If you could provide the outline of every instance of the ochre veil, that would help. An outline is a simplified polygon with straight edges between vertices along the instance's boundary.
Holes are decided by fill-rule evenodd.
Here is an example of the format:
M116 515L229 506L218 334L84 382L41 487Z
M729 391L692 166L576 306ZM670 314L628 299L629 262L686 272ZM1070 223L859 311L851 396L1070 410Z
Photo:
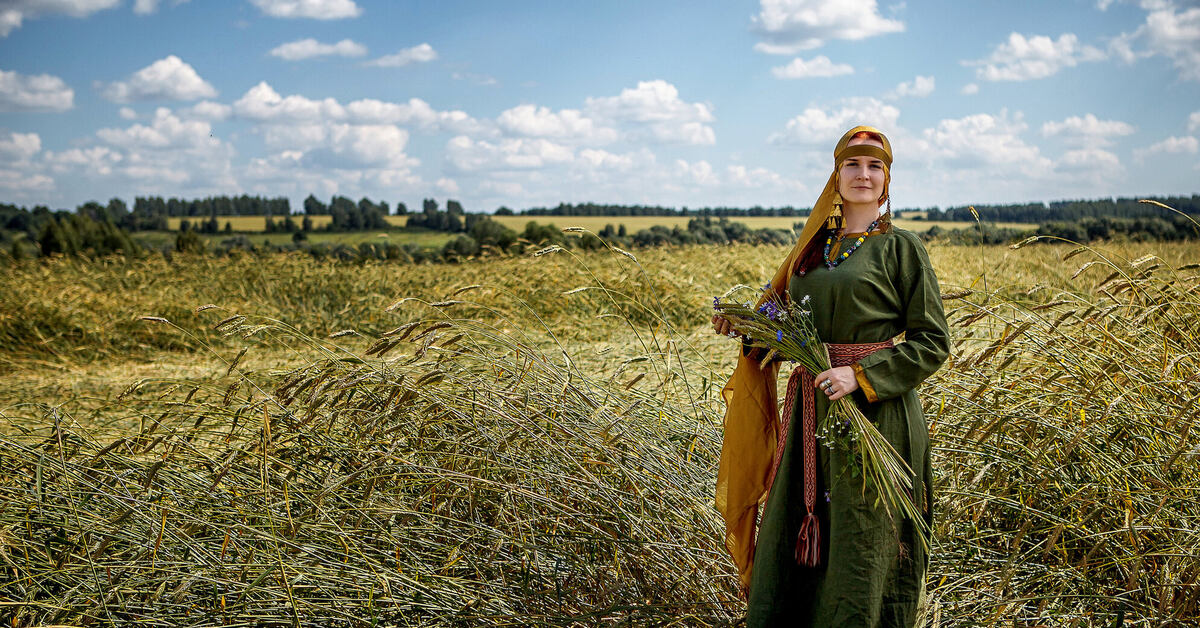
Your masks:
M778 362L765 365L743 353L731 378L722 391L727 408L724 420L724 435L716 487L716 506L724 518L726 527L725 544L738 569L740 583L744 590L749 587L754 555L757 508L766 491L769 471L775 449L779 427L776 384ZM770 289L782 296L786 292L789 281L807 246L822 230L831 217L840 217L840 198L837 191L837 172L842 160L855 155L868 155L880 158L886 165L885 171L890 171L892 156L890 143L880 130L867 126L858 126L844 134L834 150L834 169L807 219L795 245L771 279ZM880 136L883 148L863 144L847 147L848 141L861 131ZM885 180L884 194L880 202L886 200L889 175Z

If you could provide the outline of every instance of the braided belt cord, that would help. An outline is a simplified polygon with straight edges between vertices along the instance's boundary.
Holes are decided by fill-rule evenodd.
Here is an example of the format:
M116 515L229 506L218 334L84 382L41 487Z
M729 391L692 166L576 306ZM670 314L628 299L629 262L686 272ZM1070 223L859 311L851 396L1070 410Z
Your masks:
M815 512L816 498L816 449L815 426L816 420L814 375L801 366L796 366L789 377L776 449L768 476L766 495L769 496L778 469L781 462L790 426L796 394L801 391L802 408L803 492L806 514L797 537L795 556L798 564L815 568L819 563L820 530ZM826 343L832 366L848 366L877 351L895 346L892 340L875 343Z

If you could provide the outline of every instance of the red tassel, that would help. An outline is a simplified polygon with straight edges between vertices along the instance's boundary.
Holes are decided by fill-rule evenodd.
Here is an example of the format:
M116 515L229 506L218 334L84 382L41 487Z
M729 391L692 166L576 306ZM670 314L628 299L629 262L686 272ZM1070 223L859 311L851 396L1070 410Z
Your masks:
M795 549L795 559L799 565L807 567L817 567L820 562L820 534L819 521L815 514L809 513L804 519L800 528Z

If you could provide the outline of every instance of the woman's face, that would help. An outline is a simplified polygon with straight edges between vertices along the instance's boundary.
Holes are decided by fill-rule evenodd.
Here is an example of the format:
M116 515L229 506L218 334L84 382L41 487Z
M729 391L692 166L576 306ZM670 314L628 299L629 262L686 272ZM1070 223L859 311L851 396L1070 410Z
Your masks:
M883 162L875 157L865 156L856 156L845 159L842 163L839 172L839 181L838 190L845 204L871 205L878 208L879 199L884 191L885 171ZM883 148L882 143L873 139L855 137L848 142L848 146L867 144Z

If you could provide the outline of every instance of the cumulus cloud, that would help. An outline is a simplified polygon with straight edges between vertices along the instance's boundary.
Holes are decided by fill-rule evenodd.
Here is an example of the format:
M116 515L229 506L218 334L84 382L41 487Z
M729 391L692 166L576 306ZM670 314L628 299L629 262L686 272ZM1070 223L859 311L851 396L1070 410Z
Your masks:
M413 47L404 49L394 54L388 55L369 61L365 65L376 67L401 67L416 63L430 62L437 59L437 54L430 44L423 43Z
M104 145L72 150L50 156L49 161L62 171L76 172L82 169L86 174L122 177L138 192L179 194L183 189L193 193L226 193L239 188L232 167L233 147L212 135L210 122L204 120L180 118L168 108L159 107L148 124L137 123L125 128L101 128L95 135Z
M305 18L325 20L359 17L363 10L352 0L251 0L252 3L268 16L282 18Z
M1049 121L1043 124L1041 130L1043 136L1047 137L1060 136L1069 143L1083 145L1106 146L1112 143L1111 137L1129 136L1135 132L1135 128L1127 123L1115 120L1101 120L1093 114L1089 113L1082 117L1076 116L1069 117L1060 122Z
M931 76L916 76L913 81L902 82L895 87L892 91L888 93L887 97L891 99L896 99L908 97L921 98L929 96L935 89L935 78Z
M298 95L280 96L267 82L263 81L250 89L239 99L233 103L233 110L240 117L261 121L312 121L328 119L339 120L346 118L345 108L332 98L314 100Z
M974 83L968 83L960 90L963 95L973 95L979 93L979 86Z
M7 138L0 135L0 163L27 161L41 150L41 143L40 136L35 133L14 133L10 132Z
M1124 170L1117 156L1111 152L1098 148L1083 148L1068 151L1062 155L1056 163L1056 169L1060 171L1090 173L1096 178L1111 176Z
M538 169L550 165L567 163L574 159L574 153L569 147L541 138L505 138L495 142L484 140L474 140L466 136L456 136L447 142L445 154L446 162L457 170L468 172L485 170Z
M299 95L282 96L264 81L250 89L232 105L232 112L239 117L271 124L316 123L334 121L361 124L397 124L410 125L428 132L449 131L457 133L487 134L489 129L463 111L438 111L421 99L413 98L406 102L398 103L369 99L360 99L343 105L334 98L312 99Z
M195 69L175 55L170 55L136 72L127 81L118 81L101 86L102 96L111 101L121 103L149 100L192 100L215 97L218 93L213 86L199 76Z
M497 122L502 129L511 134L532 137L542 137L569 140L576 140L596 144L603 144L617 141L617 131L601 125L578 110L566 109L555 112L546 107L525 104L504 111L497 117Z
M1005 110L999 116L983 113L971 115L962 118L941 120L937 126L924 130L923 134L931 149L938 153L941 157L966 160L970 162L993 164L1017 163L1040 160L1040 152L1036 146L1027 143L1019 137L1028 128L1019 115L1009 116Z
M1126 62L1131 62L1142 56L1163 55L1171 60L1183 79L1200 82L1200 5L1181 10L1167 2L1143 3L1149 11L1145 23L1132 33L1125 33L1115 39L1112 45ZM1146 49L1140 53L1133 50L1133 43L1144 45Z
M770 143L784 145L814 145L824 147L832 147L846 130L858 125L871 125L886 131L897 126L897 122L900 112L896 107L873 98L851 98L831 107L827 110L817 106L811 106L787 122L783 131L774 133L767 138Z
M228 105L211 101L202 101L190 107L180 110L179 116L189 118L197 118L206 120L217 121L228 119L232 114L232 107Z
M618 96L586 99L584 110L592 117L605 121L629 123L640 128L640 132L657 142L699 145L710 145L715 143L715 132L706 124L715 120L710 105L703 103L689 103L682 100L675 85L662 80L640 81L635 88L625 88Z
M47 74L35 75L23 75L13 71L0 70L0 111L12 112L31 111L60 112L73 108L74 91L64 83L61 78Z
M1135 160L1141 163L1147 158L1159 154L1197 154L1200 150L1200 140L1193 136L1171 136L1161 141L1144 148L1135 149L1133 153Z
M118 112L120 117L125 120L133 120L137 118L137 114L136 111L129 107L121 107Z
M1188 120L1188 131L1192 132L1200 129L1200 111L1196 111L1191 113Z
M789 55L819 47L831 40L858 40L893 32L902 32L905 28L903 22L885 18L880 15L876 0L761 0L760 13L752 19L752 27L763 39L754 48L763 53Z
M58 173L85 174L83 175L106 177L112 174L115 166L124 159L122 155L108 147L99 146L84 148L74 148L59 152L48 152L46 162L54 173Z
M1021 81L1045 78L1053 75L1065 68L1074 67L1080 63L1104 59L1106 55L1097 48L1080 44L1077 36L1072 33L1061 34L1057 40L1045 36L1035 35L1027 37L1013 31L1007 41L998 46L987 59L962 62L969 67L977 67L976 74L978 78L989 81Z
M367 48L361 44L349 39L345 39L333 44L320 43L312 37L283 44L271 50L270 55L289 61L294 61L323 56L358 57L367 55Z
M98 11L115 7L119 4L121 0L7 0L0 5L0 37L6 36L13 30L21 26L24 20L46 15L60 14L79 18L86 17Z
M154 120L149 125L135 124L125 129L103 128L96 132L97 136L112 145L122 148L189 148L216 143L217 139L210 142L211 125L199 120L185 121L177 117L167 108L156 109Z
M785 79L795 79L819 77L830 77L853 74L855 69L849 64L835 64L827 56L821 55L808 60L798 57L794 58L789 64L772 68L771 72L776 78Z
M135 14L144 15L151 14L157 11L160 0L135 0L133 10ZM181 4L189 0L173 0L173 4Z

